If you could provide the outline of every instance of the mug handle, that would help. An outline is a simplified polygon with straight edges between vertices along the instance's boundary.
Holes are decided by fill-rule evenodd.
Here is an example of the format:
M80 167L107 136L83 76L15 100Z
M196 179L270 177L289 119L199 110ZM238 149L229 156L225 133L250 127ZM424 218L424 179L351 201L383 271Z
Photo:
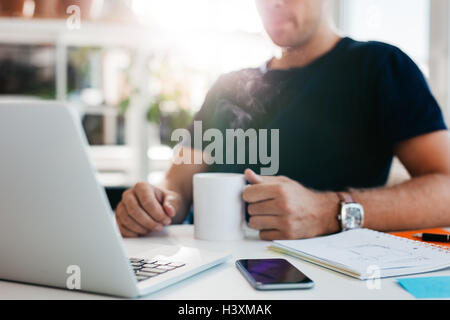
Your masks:
M248 226L249 224L250 214L249 216L248 209L248 203L246 202L244 202L245 208L245 225ZM246 179L246 185L250 184L249 183Z

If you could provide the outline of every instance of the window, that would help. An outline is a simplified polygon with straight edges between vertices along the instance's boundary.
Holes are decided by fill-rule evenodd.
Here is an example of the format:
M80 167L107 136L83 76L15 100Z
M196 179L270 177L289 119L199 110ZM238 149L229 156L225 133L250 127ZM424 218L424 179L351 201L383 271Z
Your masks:
M429 42L430 0L425 0L344 0L342 3L341 29L345 34L358 40L375 40L389 43L398 47L408 54L419 66L427 78L429 75Z

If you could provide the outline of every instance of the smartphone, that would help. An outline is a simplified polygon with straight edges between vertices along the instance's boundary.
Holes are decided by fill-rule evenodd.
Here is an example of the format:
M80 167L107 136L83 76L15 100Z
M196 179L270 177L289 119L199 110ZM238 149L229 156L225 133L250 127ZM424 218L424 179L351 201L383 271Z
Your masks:
M275 290L298 289L308 289L314 287L314 282L285 259L244 259L236 261L236 266L253 287L258 290Z

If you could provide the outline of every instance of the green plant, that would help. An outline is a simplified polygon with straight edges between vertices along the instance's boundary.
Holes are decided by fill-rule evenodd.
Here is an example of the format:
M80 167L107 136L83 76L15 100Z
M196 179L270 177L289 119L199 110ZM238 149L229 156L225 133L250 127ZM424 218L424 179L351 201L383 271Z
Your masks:
M152 123L160 124L161 120L161 113L162 115L161 108L161 104L163 101L163 100L159 98L150 104L150 105L147 112L147 120Z
M193 119L193 113L191 109L189 81L187 81L194 71L182 66L173 66L168 56L161 59L153 57L149 72L150 80L150 84L159 89L149 102L146 114L146 118L149 123L153 123L160 126L160 134L162 142L171 146L175 145L170 140L171 133L178 128L185 128L189 126ZM130 104L135 94L140 93L136 90L131 90L130 95L122 100L119 105L120 113L124 113L130 108ZM128 82L131 82L128 77Z
M185 128L189 126L193 119L193 115L192 112L180 107L175 100L173 100L167 96L161 94L157 96L149 106L147 113L147 119L150 123L154 123L160 126L160 131L161 139L163 143L172 147L177 143L170 141L171 132L178 128ZM175 106L174 110L169 110L171 111L164 110L164 105L169 102L173 106Z

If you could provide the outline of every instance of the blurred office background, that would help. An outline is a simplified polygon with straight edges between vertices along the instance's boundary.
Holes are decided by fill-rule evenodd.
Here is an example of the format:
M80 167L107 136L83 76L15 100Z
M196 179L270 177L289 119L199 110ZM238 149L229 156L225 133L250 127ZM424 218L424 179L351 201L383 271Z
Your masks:
M264 33L253 0L0 0L0 99L42 99L63 101L75 107L79 112L101 183L109 188L130 186L139 181L158 182L170 164L171 152L170 134L173 128L187 126L201 106L207 90L220 74L241 68L259 66L278 52ZM331 0L331 16L341 33L362 40L381 40L398 46L413 58L425 74L435 95L449 119L449 30L450 0ZM80 8L81 24L74 20L73 4Z

